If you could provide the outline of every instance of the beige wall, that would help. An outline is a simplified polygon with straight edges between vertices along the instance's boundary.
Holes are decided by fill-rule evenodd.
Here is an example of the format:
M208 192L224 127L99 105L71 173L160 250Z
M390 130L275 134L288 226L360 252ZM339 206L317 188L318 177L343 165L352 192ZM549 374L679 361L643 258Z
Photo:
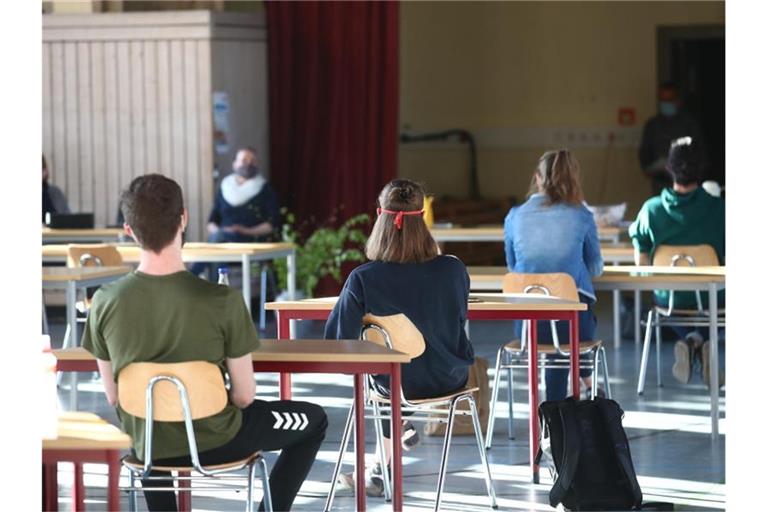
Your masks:
M656 27L660 25L724 24L724 2L405 2L401 4L401 88L400 129L418 132L464 127L477 135L481 194L489 197L510 196L524 197L536 159L546 149L561 146L572 148L582 164L583 183L588 202L598 204L629 201L628 217L635 213L651 189L637 164L637 147L643 122L655 113L656 61ZM467 151L456 143L401 145L399 159L400 175L421 180L436 194L467 196ZM636 108L637 126L618 127L618 108L627 106ZM615 136L613 144L608 143L610 133Z

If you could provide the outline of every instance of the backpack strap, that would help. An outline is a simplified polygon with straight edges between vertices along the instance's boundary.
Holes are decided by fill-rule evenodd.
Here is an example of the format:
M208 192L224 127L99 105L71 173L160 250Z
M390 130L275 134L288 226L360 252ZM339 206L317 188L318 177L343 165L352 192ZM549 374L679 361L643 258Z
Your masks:
M558 403L558 407L563 429L563 459L560 471L549 494L549 501L551 506L556 508L563 498L570 487L576 473L581 449L581 437L577 419L576 403L572 400L565 400Z
M630 453L628 440L621 424L621 420L624 414L618 403L609 399L598 399L597 404L602 413L608 431L614 446L614 451L624 473L630 485L634 500L634 506L639 507L642 503L642 491L637 480Z

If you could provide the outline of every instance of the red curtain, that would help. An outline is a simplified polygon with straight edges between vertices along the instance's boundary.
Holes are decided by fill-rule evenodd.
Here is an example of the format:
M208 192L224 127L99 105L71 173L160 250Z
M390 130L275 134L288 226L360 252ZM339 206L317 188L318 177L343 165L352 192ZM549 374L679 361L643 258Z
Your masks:
M341 221L360 212L372 213L381 187L396 176L398 91L398 30L399 18L397 2L297 2L267 1L270 143L270 180L278 192L281 203L296 214L297 223L324 223L335 212Z

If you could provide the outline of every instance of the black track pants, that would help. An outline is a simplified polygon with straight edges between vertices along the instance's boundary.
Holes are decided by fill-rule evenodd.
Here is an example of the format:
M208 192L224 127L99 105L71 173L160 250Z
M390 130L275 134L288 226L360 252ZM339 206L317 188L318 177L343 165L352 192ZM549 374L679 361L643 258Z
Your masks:
M270 451L283 450L269 473L273 507L277 511L290 510L296 495L309 472L324 438L328 424L325 412L320 406L308 402L290 401L269 401L256 400L243 410L243 423L235 437L225 445L199 454L202 465L212 465L235 461L246 457L258 450ZM151 491L144 494L150 511L177 511L174 492ZM156 460L152 464L159 466L191 465L190 457L182 457ZM172 487L172 480L142 480L143 487ZM168 472L152 471L151 476L166 476Z

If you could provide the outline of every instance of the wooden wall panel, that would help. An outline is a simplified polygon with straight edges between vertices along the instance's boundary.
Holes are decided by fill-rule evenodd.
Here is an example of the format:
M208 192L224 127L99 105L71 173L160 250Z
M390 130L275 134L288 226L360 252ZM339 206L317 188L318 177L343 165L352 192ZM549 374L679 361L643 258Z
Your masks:
M94 212L97 226L112 225L116 220L120 193L135 176L150 172L160 172L173 178L182 186L190 215L188 240L204 239L204 226L213 198L212 90L217 74L232 75L222 69L247 69L252 59L258 68L265 64L257 57L217 53L216 58L228 61L218 71L214 69L212 45L216 41L248 40L242 45L235 43L227 48L251 49L255 40L265 47L264 16L194 11L166 13L126 13L60 16L43 15L43 149L49 161L52 182L63 189L73 212ZM266 104L266 81L264 72L246 71L247 80L233 76L221 88L230 92L230 107L241 116L264 111L263 106L256 109L249 103L256 101ZM256 144L265 144L266 120L244 120L249 126L260 125Z

